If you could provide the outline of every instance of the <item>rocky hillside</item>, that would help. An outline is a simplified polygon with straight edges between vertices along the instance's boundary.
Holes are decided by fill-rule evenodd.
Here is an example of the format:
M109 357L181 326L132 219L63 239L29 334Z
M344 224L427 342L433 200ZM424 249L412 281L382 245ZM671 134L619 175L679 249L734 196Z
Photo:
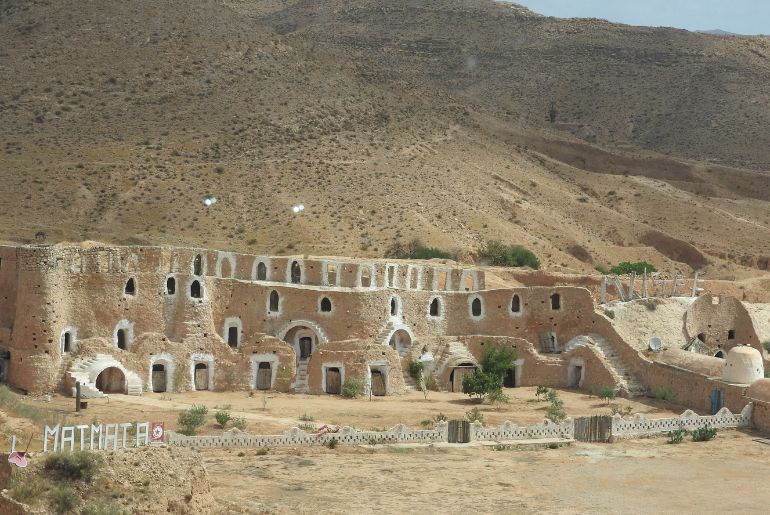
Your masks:
M518 6L481 0L313 1L164 0L148 1L4 0L0 4L0 174L6 201L0 204L0 238L24 242L45 231L47 241L91 239L200 245L263 252L380 255L395 241L416 238L470 257L483 240L497 238L531 247L548 267L584 270L629 259L647 259L664 268L706 268L712 277L742 276L767 268L770 248L770 86L770 42L767 38L721 37L678 30L628 27L595 20L560 20L543 17ZM201 200L214 194L219 202L206 209ZM290 211L299 202L307 207L299 216Z

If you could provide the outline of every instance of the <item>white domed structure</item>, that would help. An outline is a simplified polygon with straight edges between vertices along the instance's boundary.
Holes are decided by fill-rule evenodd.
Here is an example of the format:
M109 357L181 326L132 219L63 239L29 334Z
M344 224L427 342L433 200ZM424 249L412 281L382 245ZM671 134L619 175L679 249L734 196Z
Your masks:
M727 382L742 384L750 384L764 377L764 367L761 353L757 350L749 346L741 345L731 349L727 356L722 375L722 379Z

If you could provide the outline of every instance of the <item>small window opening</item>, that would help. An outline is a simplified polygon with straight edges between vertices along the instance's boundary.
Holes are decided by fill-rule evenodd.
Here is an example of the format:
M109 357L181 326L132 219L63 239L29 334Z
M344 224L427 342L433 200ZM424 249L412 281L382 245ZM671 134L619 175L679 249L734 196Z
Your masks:
M65 354L71 351L71 333L68 331L62 334L62 350Z
M192 298L201 298L201 286L199 281L196 280L191 283L190 290L190 294Z
M398 311L398 303L395 297L392 297L390 303L390 314L393 316L397 315Z
M126 330L124 329L119 329L117 332L117 345L119 349L126 350L127 346L127 341Z
M169 277L166 282L166 291L167 295L174 295L175 293L175 280L173 277Z
M733 329L729 329L728 332L727 338L728 340L732 340L735 339L735 330Z
M700 333L697 335L697 339L704 343L706 342L706 338L705 333Z
M518 295L514 295L512 299L511 306L511 311L514 313L518 313L521 311L521 307L520 298Z
M472 316L477 317L481 316L482 312L481 301L479 298L475 298L472 302L471 307Z
M560 295L556 293L555 293L550 297L551 303L551 308L552 310L556 310L560 309L561 306L560 301Z
M228 328L227 342L230 347L238 347L239 332L237 326L232 326Z
M124 290L126 295L135 295L136 291L135 282L133 278L129 278L125 285L125 286Z
M278 312L279 310L279 294L274 290L270 293L269 302L269 312Z
M260 262L257 266L257 280L266 280L267 271L266 266L264 263Z
M439 298L435 298L431 301L429 311L430 316L436 317L439 316L440 307L439 304Z
M193 264L193 274L196 275L202 275L202 256L199 254L195 256Z
M324 297L321 301L320 307L322 312L331 312L332 310L332 304L329 298Z

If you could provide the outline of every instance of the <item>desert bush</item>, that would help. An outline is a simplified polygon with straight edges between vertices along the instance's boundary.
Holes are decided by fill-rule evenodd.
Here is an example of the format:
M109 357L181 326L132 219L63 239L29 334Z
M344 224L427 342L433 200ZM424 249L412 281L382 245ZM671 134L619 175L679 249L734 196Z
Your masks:
M770 340L765 340L767 341L762 342L762 345L765 350L769 352L770 352Z
M49 471L56 479L69 481L76 480L81 480L89 482L93 479L103 464L102 457L95 453L87 451L76 451L69 453L57 453L49 455L46 459L44 466L45 470Z
M494 405L500 406L504 404L510 404L511 399L508 395L504 393L502 389L498 390L495 390L487 394L487 400Z
M669 401L674 401L677 395L673 387L669 386L665 386L653 389L653 397L660 400Z
M310 422L314 421L314 416L305 413L301 415L297 418L301 421L308 422Z
M217 423L220 427L224 429L229 421L230 422L232 418L229 412L224 410L215 412L215 419Z
M527 266L534 269L539 269L540 265L539 259L530 250L518 245L506 245L496 240L488 240L479 250L479 258L483 261L487 261L490 265L495 266L520 267Z
M72 511L78 503L80 496L76 490L69 486L65 485L57 485L51 490L49 495L52 503L58 513L68 513Z
M448 259L452 258L452 253L433 247L428 247L424 245L418 240L415 239L405 244L398 242L391 245L385 252L385 257L390 257L400 259Z
M355 398L361 395L363 391L363 385L361 381L357 379L353 378L347 378L343 384L341 393L343 397L348 398Z
M266 447L261 447L263 448L258 449L256 453L256 455L261 456L267 455L269 451L270 450Z
M709 441L716 437L717 433L717 429L710 426L707 423L704 427L696 429L692 432L692 439L694 442Z
M613 310L605 309L604 312L605 316L606 316L611 319L614 319L615 317L615 313Z
M656 311L657 307L657 302L653 299L648 299L645 304L646 309L649 311Z
M241 431L244 431L247 427L248 423L244 417L236 417L231 419L231 423L233 427Z
M425 385L426 389L432 391L439 391L439 386L438 381L434 373L430 373L427 377L424 377Z
M502 388L502 382L500 378L488 373L477 370L472 373L464 376L462 382L462 392L478 402L482 402L486 395L491 392Z
M327 446L330 449L335 449L337 446L338 442L336 438L334 437L333 437L328 441Z
M680 428L672 431L668 433L668 444L679 444L683 442L685 437L689 432L680 426Z
M549 389L549 388L543 385L538 385L536 391L536 398L539 399L541 395L544 396L548 393Z
M9 492L10 497L22 503L28 503L40 497L44 492L50 488L50 483L46 480L42 478L23 478L19 474L11 476Z
M438 413L438 414L433 417L433 419L436 423L441 422L447 421L448 419L448 417L444 414L441 412Z
M561 423L566 417L566 413L563 406L563 401L559 398L558 393L553 390L549 390L547 397L549 398L550 405L546 411L546 418L557 424Z
M499 377L501 381L509 369L513 368L517 357L515 350L509 347L502 347L498 348L489 348L485 353L481 364L483 372Z
M188 436L194 435L198 428L204 425L205 421L205 417L208 412L208 408L202 405L195 405L187 410L180 412L178 416L177 425L181 433Z
M639 261L637 262L622 262L610 269L610 273L617 275L625 275L633 273L643 274L645 270L649 273L658 271L652 264L645 261Z
M466 419L470 422L479 422L483 427L485 424L485 420L483 414L478 407L475 407L470 410L466 411L465 415Z

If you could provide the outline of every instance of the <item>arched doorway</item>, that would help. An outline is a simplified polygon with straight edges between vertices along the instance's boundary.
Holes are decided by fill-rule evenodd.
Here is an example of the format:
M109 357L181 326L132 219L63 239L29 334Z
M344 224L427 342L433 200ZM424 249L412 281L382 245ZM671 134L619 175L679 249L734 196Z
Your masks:
M462 381L464 376L473 373L477 369L476 365L470 362L463 362L456 366L452 367L449 377L448 390L454 392L462 392Z
M153 392L158 393L167 392L167 375L166 366L163 364L152 364L152 384Z
M294 348L298 365L308 362L313 352L315 351L320 340L318 334L310 327L303 325L297 325L286 332L282 339L288 343Z
M96 388L103 393L108 394L115 393L126 394L126 379L124 373L116 367L108 367L98 374L96 381Z
M261 390L268 390L271 388L272 376L271 364L268 362L260 362L258 366L257 374L256 379L256 389Z
M389 345L400 354L405 352L411 347L412 343L412 339L410 335L405 329L399 329L394 331L389 340Z
M194 386L196 391L201 390L209 390L209 369L207 364L203 363L197 363L194 367Z

